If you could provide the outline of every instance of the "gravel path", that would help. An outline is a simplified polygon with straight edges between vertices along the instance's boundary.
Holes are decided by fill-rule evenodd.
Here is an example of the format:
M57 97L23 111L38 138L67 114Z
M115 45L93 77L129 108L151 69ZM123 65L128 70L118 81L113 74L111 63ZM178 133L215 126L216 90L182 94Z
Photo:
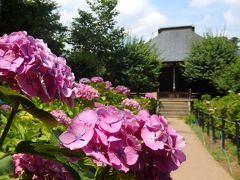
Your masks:
M180 133L185 139L187 144L184 151L186 155L187 159L182 165L179 169L171 173L173 180L233 180L233 179L226 170L222 168L218 162L217 163L201 143L201 142L189 126L185 124L183 120L182 119L174 118L168 118L168 120L171 126L177 129L178 133Z

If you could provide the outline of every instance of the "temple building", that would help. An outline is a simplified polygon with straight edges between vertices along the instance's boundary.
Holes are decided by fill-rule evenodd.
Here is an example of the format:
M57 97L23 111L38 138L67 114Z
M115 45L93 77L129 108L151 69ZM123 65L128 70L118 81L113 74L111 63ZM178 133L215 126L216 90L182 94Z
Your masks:
M151 40L154 45L156 49L158 54L163 61L163 67L161 71L159 92L164 96L172 96L177 97L186 94L190 92L200 92L204 89L197 83L189 83L183 75L182 76L181 64L184 60L189 54L193 43L201 40L202 38L200 35L196 34L194 26L179 26L177 27L172 27L160 28L158 31L158 35Z

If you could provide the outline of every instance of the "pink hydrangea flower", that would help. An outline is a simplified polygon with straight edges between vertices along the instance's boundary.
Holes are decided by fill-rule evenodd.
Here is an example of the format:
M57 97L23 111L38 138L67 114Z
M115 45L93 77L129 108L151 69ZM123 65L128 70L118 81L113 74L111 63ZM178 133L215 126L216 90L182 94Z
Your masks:
M134 108L139 109L140 107L139 103L136 101L136 100L127 98L122 101L122 105L132 108Z
M20 90L30 97L34 96L38 96L42 101L47 102L54 100L57 96L61 100L65 102L72 100L72 90L74 83L74 76L70 68L66 64L66 60L53 54L47 46L42 40L33 38L32 36L28 36L26 32L20 32L15 32L8 35L6 34L0 37L0 81L4 81L12 88Z
M143 123L141 123L139 118L133 114L130 110L125 110L127 109L123 110L123 114L124 120L122 126L123 131L126 132L131 133L129 134L136 135L138 138L139 136L139 132L138 132L140 129L142 125L143 127Z
M99 105L92 110L84 110L80 115L84 113L84 117L88 123L92 122L95 126L87 125L91 128L82 127L84 126L78 123L76 128L75 125L75 121L73 121L68 130L63 133L60 137L62 144L66 147L70 149L82 149L88 156L92 156L94 158L94 162L98 165L109 165L117 169L127 172L130 166L136 162L138 158L138 152L141 148L138 140L129 133L123 130L131 126L126 124L123 127L123 123L125 120L124 115L124 111L119 110L112 106ZM129 123L131 118L130 115L135 116L132 114L127 116ZM75 119L79 119L79 115L74 118ZM93 119L92 117L92 113L95 114ZM90 131L92 135L87 135ZM91 114L87 113L87 112L91 111Z
M129 166L135 164L138 158L138 154L136 150L131 146L129 146L125 143L122 140L122 138L118 138L111 136L108 138L109 144L108 152L107 152L111 165L116 168L125 171L123 172L127 172L129 170Z
M93 137L91 141L89 142L87 146L83 147L82 149L86 154L86 155L94 157L94 162L99 166L108 165L106 164L110 165L110 163L107 156L108 146L107 135L106 135L100 130L96 128L95 127L95 132Z
M182 150L185 145L185 141L173 128L169 127L165 118L157 115L150 115L147 110L140 110L138 114L134 115L130 110L120 110L112 106L106 106L98 103L95 108L91 110L87 109L82 112L77 116L74 119L68 130L63 133L60 137L62 144L69 149L82 149L88 156L93 157L93 161L99 166L108 165L119 170L126 172L130 170L142 176L139 177L152 177L151 179L159 178L162 176L170 178L169 172L178 168L183 161L185 161L185 156Z
M51 111L51 113L55 118L58 122L64 125L70 125L71 123L71 118L69 118L63 110L60 110L59 109Z
M64 146L72 150L77 149L79 149L87 145L92 138L94 134L94 127L96 123L97 119L97 113L92 110L86 110L82 112L73 119L71 124L67 131L61 134L59 138L63 145Z
M116 132L120 131L122 124L122 115L117 108L116 108L112 106L106 106L101 108L101 107L96 109L96 111L98 115L99 122L99 126L105 131L109 133L118 133Z
M30 172L33 176L33 179L37 179L40 180L44 179L48 180L52 179L65 180L73 180L73 179L70 175L70 174L64 167L64 166L57 162L51 160L45 159L39 156L29 155L31 154L26 154L18 153L20 154L15 154L12 156L14 164L14 175L17 179L18 178L22 175L24 171Z
M158 100L157 99L157 98L156 94L148 92L149 93L145 93L144 97L148 99Z
M145 144L145 145L154 150L163 149L164 149L166 139L168 135L166 132L166 125L165 121L162 116L152 115L148 120L145 125L142 129L141 132L141 136Z
M130 91L130 89L125 86L121 85L118 85L115 89L116 91L124 95L129 95Z
M134 168L138 167L138 171L145 173L154 169L159 173L168 172L175 170L179 167L182 162L187 159L182 151L185 145L185 141L181 136L176 133L176 130L168 126L166 119L162 116L154 115L150 115L142 111L140 116L138 115L141 119L146 118L145 123L141 130L141 136L144 143L143 148L145 149L141 153L140 158ZM146 163L146 166L142 165Z
M98 76L94 77L93 78L92 76L91 81L95 83L104 82L103 78Z
M84 99L89 100L97 99L99 96L99 95L98 91L94 88L88 85L80 83L78 83L73 90L76 98L80 98Z

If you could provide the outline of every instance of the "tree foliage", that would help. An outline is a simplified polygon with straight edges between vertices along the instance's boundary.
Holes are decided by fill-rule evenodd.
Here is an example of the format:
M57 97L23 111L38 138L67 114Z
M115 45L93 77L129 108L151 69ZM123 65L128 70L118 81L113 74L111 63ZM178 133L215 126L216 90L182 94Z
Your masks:
M74 18L72 25L69 42L73 45L74 55L76 52L85 54L87 53L96 55L96 63L104 66L115 52L117 50L123 45L124 37L124 29L122 28L116 27L116 22L114 18L118 15L118 13L115 8L117 4L118 0L100 0L88 1L87 2L91 11L87 12L80 9L78 12L79 14L77 18ZM85 61L83 58L80 60ZM71 56L72 58L75 56Z
M1 7L0 8L0 35L3 35L5 33L10 33L16 31L23 31L23 30L27 31L29 35L35 36L39 38L44 40L48 45L51 50L56 54L60 55L63 51L64 45L64 39L66 28L60 22L60 16L57 11L58 6L54 1L50 0L0 0Z
M237 56L237 46L235 42L230 40L226 37L222 36L214 36L210 34L206 34L206 36L199 42L195 44L193 44L190 54L186 59L183 66L184 66L184 75L189 79L193 81L196 80L208 80L212 83L217 75L221 74L223 69L227 66L235 61Z
M238 58L235 62L230 65L225 67L213 80L214 83L217 88L221 91L225 91L225 92L229 90L236 92L240 90L240 58Z
M71 68L77 80L83 77L102 76L106 71L105 66L102 65L97 59L97 58L96 54L87 52L83 50L75 50L70 53L67 63Z
M96 75L101 75L105 77L105 79L111 80L115 85L118 84L129 86L132 90L137 91L155 90L159 82L159 76L161 64L158 60L158 57L154 51L152 46L144 41L135 39L131 40L125 35L124 28L118 27L117 28L115 18L118 14L115 8L117 4L117 0L95 0L87 2L90 8L91 12L87 12L79 9L79 16L73 20L69 41L74 48L70 54L68 63L71 67L77 78L78 79L84 76L89 77Z
M115 84L122 84L126 86L130 87L131 90L136 91L154 91L159 85L159 80L160 70L162 66L161 61L158 56L154 48L151 44L151 42L146 42L142 39L138 40L134 38L135 39L128 39L123 48L119 53L118 51L117 57L113 61L115 62L110 62L109 67L108 67L111 81Z

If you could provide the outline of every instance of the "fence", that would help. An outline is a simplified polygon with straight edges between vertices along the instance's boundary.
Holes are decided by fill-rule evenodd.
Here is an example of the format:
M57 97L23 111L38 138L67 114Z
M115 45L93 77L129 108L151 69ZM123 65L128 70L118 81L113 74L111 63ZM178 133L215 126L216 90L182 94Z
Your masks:
M224 151L225 147L225 141L227 137L231 137L231 139L235 142L237 154L238 162L239 166L240 164L240 121L239 119L233 120L229 120L223 117L219 118L220 117L216 117L209 113L201 110L200 109L196 109L194 110L196 117L196 124L201 127L203 132L205 131L210 138L211 136L211 142L214 143L215 143L217 138L217 134L220 134L221 147ZM227 128L227 127L231 127L233 133L230 133Z
M193 99L197 98L201 95L198 93L192 93L191 91L187 92L178 92L170 91L168 92L158 92L158 97L163 98L178 98Z

